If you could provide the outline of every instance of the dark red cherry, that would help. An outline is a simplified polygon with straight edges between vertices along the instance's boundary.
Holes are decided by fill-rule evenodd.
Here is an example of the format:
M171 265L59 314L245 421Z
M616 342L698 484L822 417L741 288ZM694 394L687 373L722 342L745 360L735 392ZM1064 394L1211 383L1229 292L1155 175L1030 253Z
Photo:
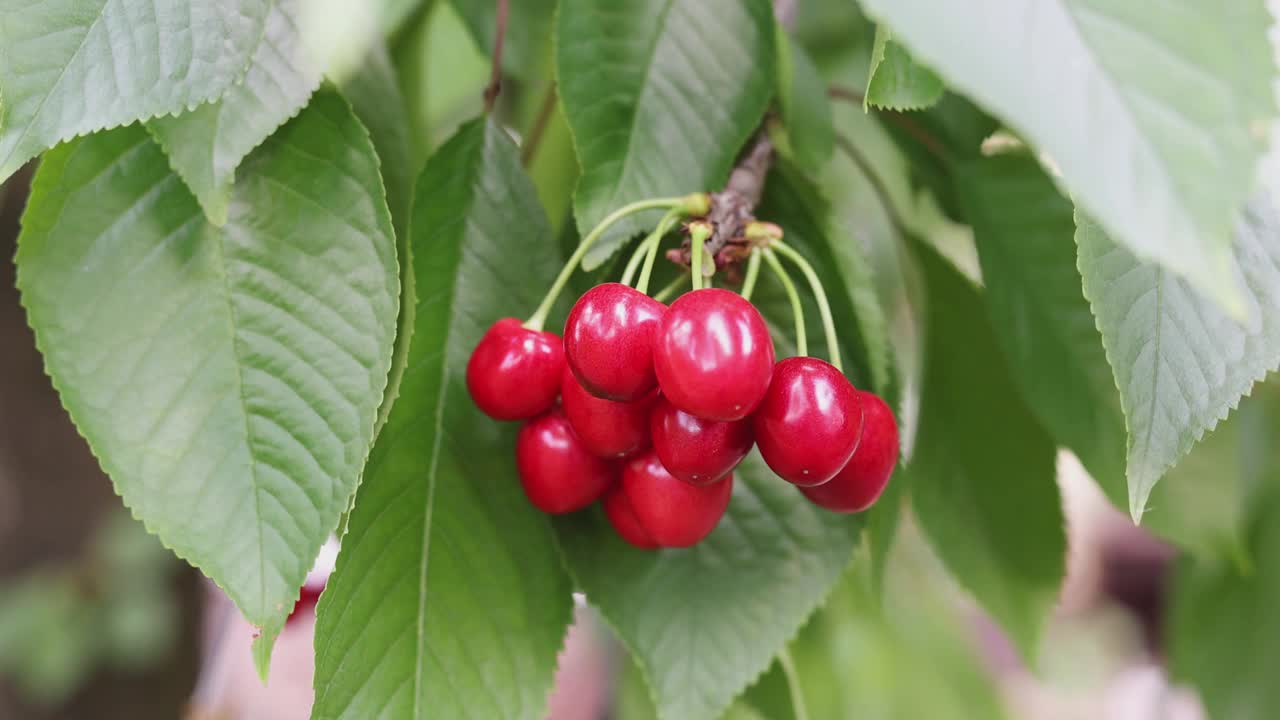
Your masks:
M690 547L706 537L716 526L728 505L732 490L732 474L710 485L696 486L675 478L663 466L654 452L650 451L628 460L623 470L621 487L640 526L654 542L663 547Z
M697 417L721 421L739 420L750 414L761 400L769 384L774 362L774 349L766 324L754 306L737 294L723 289L709 288L687 293L674 301L660 321L653 351L654 366L662 393L676 407Z
M659 395L655 389L641 399L630 402L621 402L595 397L582 387L572 372L566 368L562 373L561 398L563 411L584 447L593 454L606 458L619 458L633 454L649 446L649 415Z
M879 396L860 390L859 395L864 413L864 421L860 443L846 466L829 481L817 487L800 488L813 503L830 510L847 513L863 511L873 505L888 484L899 455L899 440L898 429L892 410Z
M622 487L619 483L609 490L605 495L602 501L605 513L618 535L629 544L640 549L651 550L659 547L640 524Z
M503 318L489 328L472 353L467 364L466 380L469 393L477 407L488 416L500 420L516 420L532 418L552 407L559 389L561 373L565 363L562 339L553 333L526 329L516 318Z
M589 453L574 433L563 413L556 409L525 423L518 434L516 444L517 469L526 495L534 506L547 513L558 514L579 510L597 500L617 477L617 465Z
M568 364L583 387L596 396L618 401L630 401L642 398L657 385L652 360L652 347L655 329L666 308L663 304L625 285L618 283L606 283L590 289L578 299L566 320L564 344Z
M785 480L801 486L819 485L829 480L847 464L858 445L863 423L863 412L857 390L835 367L820 359L809 357L793 357L777 362L768 392L752 417L755 438L763 458L773 471Z
M680 410L664 399L659 399L650 417L650 430L654 449L663 466L676 478L697 485L704 485L717 481L731 472L750 450L753 442L750 419L725 422L701 419Z

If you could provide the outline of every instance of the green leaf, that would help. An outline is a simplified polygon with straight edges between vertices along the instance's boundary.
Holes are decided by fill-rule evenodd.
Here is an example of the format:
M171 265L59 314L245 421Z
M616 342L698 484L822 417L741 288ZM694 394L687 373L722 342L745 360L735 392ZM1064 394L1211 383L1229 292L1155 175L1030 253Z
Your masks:
M449 717L542 718L562 636L570 618L570 585L560 565L548 520L525 500L514 466L514 425L495 423L473 407L464 384L467 357L493 320L529 312L556 274L559 254L530 182L520 169L517 150L500 127L478 119L466 125L433 156L417 180L411 231L415 301L413 338L400 393L369 460L334 573L317 609L315 699L312 718Z
M555 0L520 0L510 3L509 7L502 61L503 73L518 78L528 78L546 67L547 53L556 5ZM496 30L496 3L491 0L449 0L452 6L483 53L491 58Z
M638 551L618 539L602 513L596 510L558 519L556 526L569 570L642 667L661 717L671 720L714 720L763 671L824 597L850 559L860 524L857 518L826 512L809 503L795 488L772 474L754 452L734 473L734 496L718 528L700 545L686 550Z
M872 106L893 110L917 110L929 107L941 99L945 89L941 80L933 71L916 63L905 49L892 39L892 33L882 25L877 27L864 100L864 110Z
M263 32L243 80L216 101L204 104L180 115L160 117L148 122L147 127L167 153L173 169L183 178L212 222L219 227L225 223L236 169L247 155L286 121L300 111L320 83L323 69L305 48L299 31L301 0L276 0L269 10Z
M892 29L894 37L941 74L951 87L969 94L1054 160L1073 199L1134 254L1179 274L1238 317L1246 309L1244 290L1231 270L1231 226L1252 191L1254 171L1276 112L1271 82L1275 70L1266 30L1272 24L1263 2L1071 0L995 0L978 5L917 0L865 0L864 7Z
M785 31L778 24L776 35L778 98L789 147L796 162L810 174L819 174L831 158L834 148L834 135L831 106L826 93L826 84L802 46L788 39Z
M1055 599L1064 571L1065 542L1063 514L1055 478L1055 446L1009 381L1010 374L975 290L933 256L923 257L929 288L928 357L918 449L910 470L913 505L918 521L951 574L999 621L1025 659L1034 658L1038 637Z
M780 160L767 180L764 196L757 211L760 217L776 223L783 228L786 242L804 254L814 266L828 296L846 363L845 373L860 387L884 393L890 384L890 360L887 324L875 290L865 250L843 225L835 222L832 208L819 189L805 179L799 169ZM804 291L806 323L812 354L826 356L827 348L813 296L798 271L792 271ZM784 313L773 313L788 336L794 335L789 302Z
M185 0L161 5L148 0L46 0L34 4L25 0L0 0L0 87L4 113L0 126L0 182L41 151L73 137L165 114L179 113L219 97L244 76L245 68L260 42L270 3L265 0L230 0L215 2Z
M1280 387L1273 382L1256 385L1251 397L1242 398L1240 406L1192 449L1153 490L1143 522L1149 530L1195 553L1200 560L1232 563L1240 570L1250 569L1255 561L1249 554L1246 537L1248 512L1263 491L1273 486L1280 475L1280 448L1273 440L1280 435Z
M619 3L614 0L562 0L557 15L556 62L560 96L583 170L575 195L575 218L585 234L612 210L635 200L719 189L724 184L738 152L757 127L774 89L774 20L768 0L653 0ZM612 255L627 238L652 226L662 211L632 215L603 235L584 259L584 269L594 269Z
M1276 684L1274 669L1280 661L1280 646L1274 641L1280 631L1280 615L1274 611L1280 603L1280 565L1273 561L1280 553L1280 500L1273 491L1254 506L1248 552L1263 560L1252 574L1242 575L1228 565L1183 561L1174 577L1172 607L1168 626L1170 670L1174 679L1195 685L1210 717L1237 720L1270 720L1280 705L1280 685Z
M1257 380L1280 365L1280 244L1275 241L1280 219L1271 191L1263 191L1249 204L1237 230L1230 270L1245 290L1249 321L1242 327L1184 280L1162 266L1142 261L1107 237L1091 219L1078 212L1076 237L1084 291L1092 306L1118 387L1129 433L1127 468L1130 512L1137 521L1142 515L1153 486L1202 436L1229 413Z
M1034 412L1058 443L1072 449L1114 503L1124 507L1125 425L1118 392L1092 312L1082 292L1082 280L1075 263L1073 208L1029 154L1006 154L957 165L955 175L957 191L977 240L986 288L985 299L992 325L1014 379Z
M323 542L336 525L364 464L390 361L398 294L394 240L376 159L366 133L340 98L324 92L244 163L224 229L211 227L157 145L137 125L72 142L47 153L35 178L19 241L18 285L45 362L64 404L129 507L164 543L220 584L262 634L256 656L264 661Z

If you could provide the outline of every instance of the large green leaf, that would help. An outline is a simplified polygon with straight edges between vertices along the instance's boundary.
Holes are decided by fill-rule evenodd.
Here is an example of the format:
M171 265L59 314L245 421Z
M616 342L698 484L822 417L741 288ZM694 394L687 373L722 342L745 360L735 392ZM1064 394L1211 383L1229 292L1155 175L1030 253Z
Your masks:
M617 538L602 513L595 510L559 520L556 525L568 567L578 583L634 655L647 678L660 716L669 720L715 720L764 669L826 595L851 557L859 524L858 519L821 510L807 501L795 488L771 473L755 452L734 472L734 496L718 528L702 543L691 549L648 552L634 549Z
M1250 554L1263 560L1250 575L1243 575L1230 565L1184 561L1174 576L1172 608L1168 627L1170 670L1175 679L1195 685L1210 717L1234 720L1271 720L1280 704L1280 684L1275 683L1275 669L1280 661L1280 645L1274 641L1280 631L1280 564L1274 561L1280 553L1280 500L1273 491L1255 504L1248 541Z
M1014 387L977 292L934 256L922 256L929 285L928 356L919 441L910 471L913 505L921 526L953 576L1000 622L1025 658L1034 658L1038 637L1054 601L1063 575L1066 549L1063 515L1055 475L1055 446Z
M579 227L586 232L617 207L640 199L720 189L741 147L757 126L774 89L774 21L768 0L647 0L621 3L614 0L563 0L558 9L556 59L560 96L583 170L575 195L575 210ZM627 238L652 225L661 211L633 215L602 236L583 261L587 270L602 264Z
M1231 264L1231 226L1252 191L1253 172L1275 112L1271 83L1274 67L1266 32L1272 20L1259 1L1145 0L986 0L980 3L940 3L929 0L866 0L864 7L892 28L895 38L944 76L949 85L972 96L1053 158L1074 198L1129 250L1191 280L1200 289L1238 316L1247 305Z
M217 581L262 633L257 659L263 662L320 547L339 520L364 464L390 361L398 294L394 239L375 154L365 132L340 97L318 94L309 109L279 131L244 163L223 229L211 227L155 142L137 125L79 140L49 152L36 175L18 246L18 284L48 370L71 416L134 513L173 550Z
M892 33L883 26L878 26L876 32L863 107L872 106L894 110L914 110L931 106L941 98L945 90L941 80L933 71L916 63L905 49L892 38Z
M1120 394L1129 433L1127 464L1130 512L1137 519L1141 517L1154 483L1208 431L1229 413L1257 380L1280 365L1280 241L1280 215L1271 190L1263 191L1251 202L1237 228L1231 271L1244 289L1249 319L1245 325L1238 324L1187 282L1160 265L1143 261L1107 237L1087 216L1077 214L1077 240L1084 291L1093 308Z
M0 0L0 96L3 100L0 136L0 182L38 153L69 138L155 116L181 112L219 97L241 78L262 34L269 7L269 0L181 0L160 4L147 0Z
M220 226L226 222L236 168L249 153L303 107L320 82L323 70L319 61L304 46L299 29L302 0L275 0L268 13L264 30L242 82L236 84L217 100L176 116L165 116L149 121L147 126L169 156L171 164L195 195L211 222Z
M1274 485L1280 474L1280 445L1274 441L1280 434L1280 387L1273 382L1256 385L1250 397L1242 398L1240 406L1194 447L1153 490L1143 520L1146 528L1192 552L1201 560L1234 563L1238 569L1248 570L1256 560L1250 556L1246 536L1249 510L1262 492ZM1263 557L1257 561L1273 562L1275 558Z
M987 308L1008 364L1029 405L1059 443L1072 449L1114 503L1124 506L1125 426L1118 393L1090 307L1083 294L1080 274L1075 265L1073 208L1030 155L1018 153L987 158L956 166L955 184L979 247Z
M570 587L556 553L549 522L525 500L514 467L514 425L490 421L471 404L465 385L466 358L493 320L529 312L556 273L559 256L532 186L520 169L517 150L500 127L478 119L464 126L429 162L418 179L410 235L416 291L413 334L400 394L371 454L335 571L318 607L314 718L542 717L560 643L570 616Z

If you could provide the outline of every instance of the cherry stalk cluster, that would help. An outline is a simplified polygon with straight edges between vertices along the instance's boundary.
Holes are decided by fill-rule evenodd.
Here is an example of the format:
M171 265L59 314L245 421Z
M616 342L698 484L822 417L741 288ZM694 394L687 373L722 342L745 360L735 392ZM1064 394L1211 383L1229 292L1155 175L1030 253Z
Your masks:
M690 547L705 538L722 518L732 494L733 471L755 445L770 468L819 506L838 512L859 512L871 506L886 486L898 457L898 429L890 408L877 395L856 389L841 371L837 339L819 279L802 255L782 242L780 229L767 223L750 223L745 232L747 267L741 294L704 285L703 267L715 272L703 244L712 233L707 194L636 202L613 213L585 238L529 321L501 318L487 332L470 356L466 377L469 393L480 410L496 420L524 422L516 441L517 471L531 504L550 514L574 513L600 501L611 524L624 541L643 549ZM585 292L572 307L562 337L542 329L548 312L585 251L609 225L630 212L663 207L668 212L639 246L620 282L603 283ZM769 264L786 290L795 312L798 356L778 361L767 324L750 300L762 259ZM692 289L668 304L646 293L655 255L664 236L685 221ZM806 276L818 300L833 362L808 356L800 297L779 256L792 260Z

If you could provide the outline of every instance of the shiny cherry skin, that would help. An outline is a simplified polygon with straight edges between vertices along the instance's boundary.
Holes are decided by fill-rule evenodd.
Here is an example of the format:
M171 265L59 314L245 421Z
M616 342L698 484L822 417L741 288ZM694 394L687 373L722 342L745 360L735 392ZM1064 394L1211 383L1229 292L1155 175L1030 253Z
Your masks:
M658 549L658 545L648 534L640 524L620 483L610 489L603 498L602 503L606 515L618 535L627 543L640 549L649 550Z
M898 427L891 409L880 397L865 391L860 391L859 395L864 412L864 421L860 443L846 466L828 482L816 487L800 488L804 495L817 505L836 512L848 513L864 511L874 504L888 484L899 456L899 440Z
M629 459L623 469L621 486L640 526L652 541L663 547L690 547L705 538L716 526L727 508L732 490L732 474L710 485L695 486L675 478L663 466L655 453L650 451Z
M777 363L767 394L752 417L754 435L764 460L777 475L798 486L816 486L828 481L848 463L858 445L863 423L863 412L857 390L834 366L820 359L809 357L791 357Z
M617 283L605 283L592 288L582 295L572 308L565 325L564 346L568 365L584 388L597 397L626 402L644 398L656 385L652 356L654 333L667 306L627 286Z
M598 499L617 478L617 465L589 453L574 433L567 419L559 409L554 410L529 421L523 426L517 436L516 449L517 468L521 483L530 502L545 513L558 514L572 512L586 507Z
M563 372L560 392L562 409L577 436L588 451L602 458L619 458L628 456L647 448L649 444L649 415L659 395L655 389L641 399L630 402L619 402L596 397L584 389L567 367Z
M708 288L687 293L674 301L659 323L653 354L654 366L662 393L676 407L699 418L720 421L738 420L748 416L762 399L769 385L774 363L774 348L766 323L754 306L738 294L722 289Z
M702 419L681 411L665 399L659 399L650 417L650 429L654 450L663 466L676 478L695 485L708 485L728 475L747 454L753 443L750 419L722 422Z
M486 332L468 359L465 381L473 401L482 412L496 420L519 420L531 418L548 410L555 402L565 361L562 340L553 333L527 329L515 317L497 320Z

